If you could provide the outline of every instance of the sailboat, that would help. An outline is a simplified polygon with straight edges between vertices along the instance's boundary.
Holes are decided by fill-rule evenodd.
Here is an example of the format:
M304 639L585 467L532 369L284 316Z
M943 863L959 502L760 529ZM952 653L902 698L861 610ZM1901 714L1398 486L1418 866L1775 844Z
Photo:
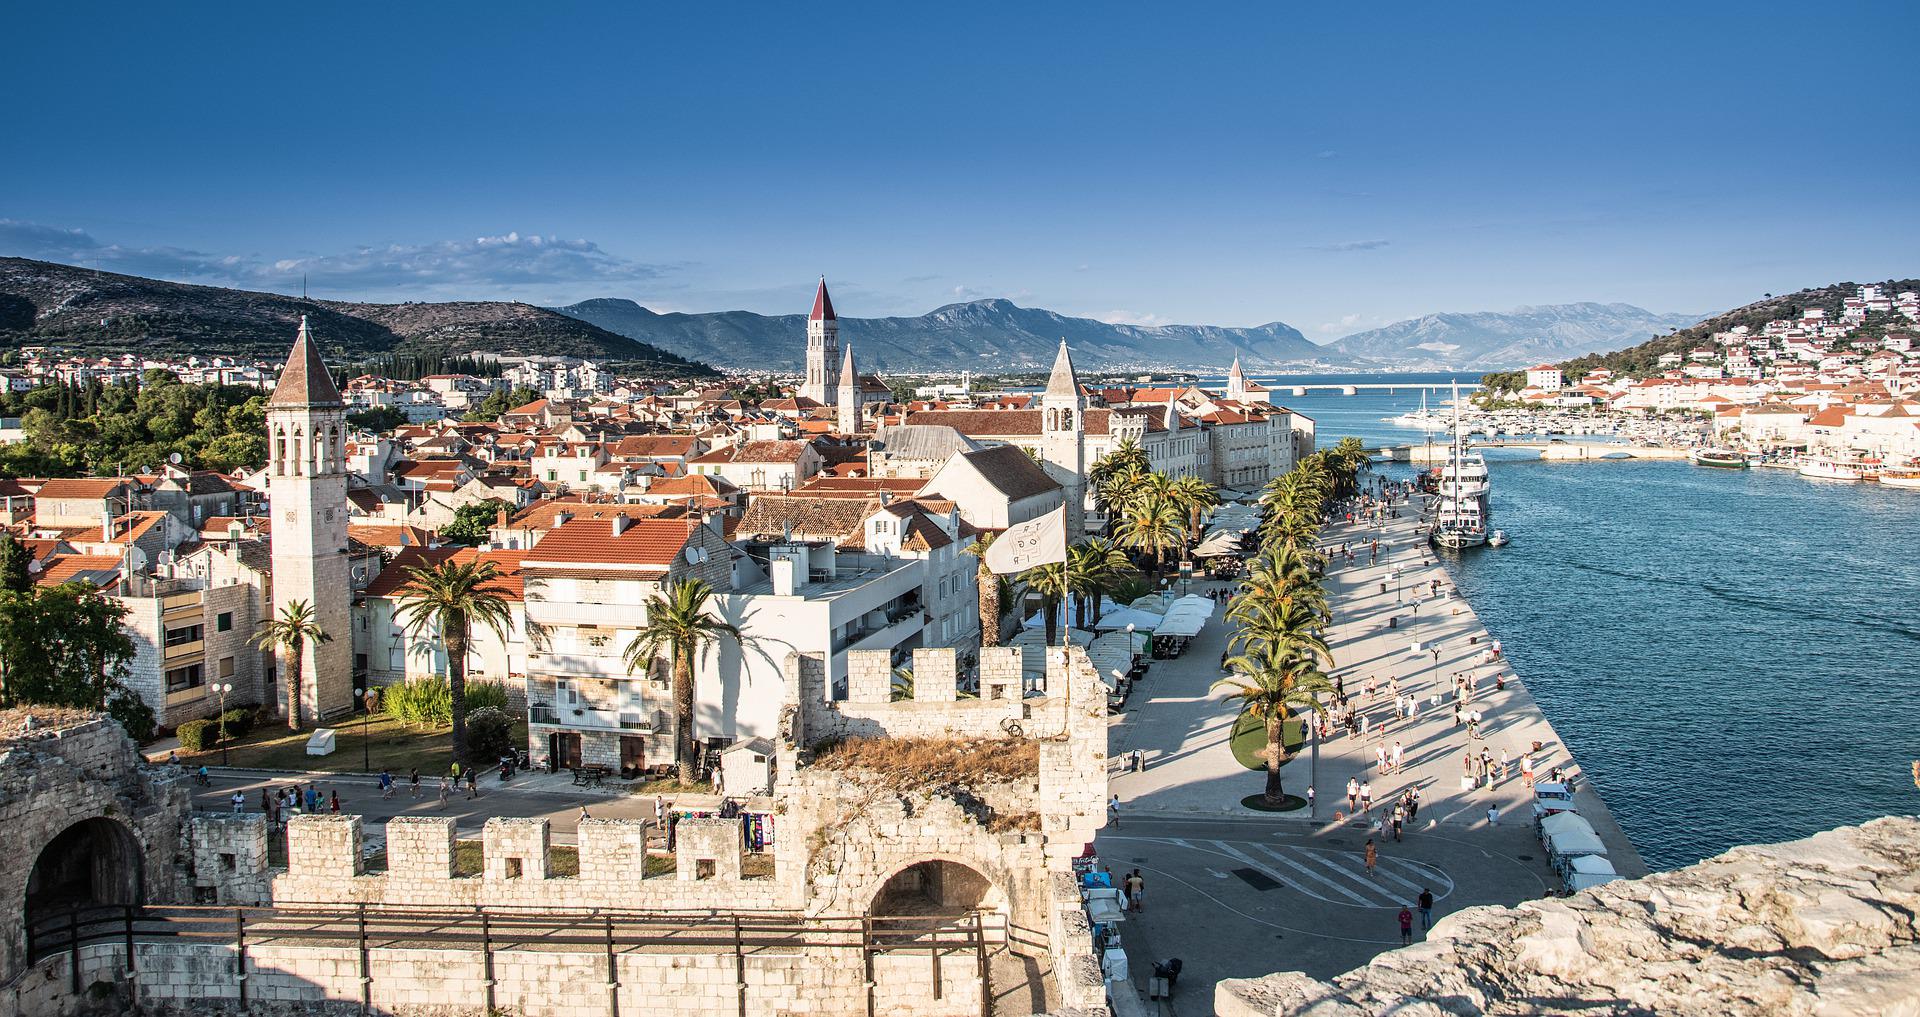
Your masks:
M1490 516L1490 475L1482 456L1464 447L1460 418L1458 387L1456 382L1453 393L1454 415L1453 442L1448 462L1440 474L1434 520L1430 538L1435 545L1448 550L1456 550L1487 545Z

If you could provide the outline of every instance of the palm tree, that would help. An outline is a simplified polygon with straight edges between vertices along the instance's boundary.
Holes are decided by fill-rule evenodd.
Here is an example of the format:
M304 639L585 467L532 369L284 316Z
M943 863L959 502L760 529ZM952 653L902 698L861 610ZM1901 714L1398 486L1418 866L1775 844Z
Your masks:
M977 575L977 594L982 646L998 646L1000 640L1001 620L1003 612L1002 587L1004 580L990 569L986 561L986 555L996 535L992 533L982 533L967 550L978 558Z
M661 592L650 597L645 606L646 621L626 649L624 658L628 672L649 671L663 649L670 656L676 733L676 756L679 780L686 784L698 779L693 734L694 690L694 664L701 652L721 635L741 640L739 629L705 613L713 592L708 584L695 578L668 583Z
M1137 495L1151 473L1128 462L1120 465L1094 481L1095 505L1105 515L1107 531L1111 534L1118 521L1118 515L1131 500Z
M914 672L910 667L897 667L892 670L889 697L890 701L900 701L911 700L915 697Z
M1166 554L1170 549L1178 547L1186 534L1186 524L1182 510L1170 496L1158 491L1148 489L1142 491L1124 507L1118 531L1119 543L1151 554L1157 571L1164 569Z
M1240 700L1242 714L1251 715L1262 722L1266 734L1264 800L1270 807L1279 808L1285 801L1281 768L1284 758L1284 724L1298 711L1322 714L1327 710L1320 697L1333 693L1333 687L1312 654L1289 654L1271 645L1249 654L1238 655L1227 662L1232 674L1215 682L1212 689L1228 691L1228 698Z
M1217 490L1198 476L1189 475L1178 479L1172 484L1172 491L1178 503L1182 505L1188 514L1188 531L1190 535L1198 535L1215 508L1221 503Z
M466 706L465 695L467 658L474 622L484 624L504 640L511 618L509 604L493 585L498 578L495 564L484 560L459 561L449 560L432 565L408 567L408 582L401 592L396 617L415 637L424 633L439 636L445 650L451 703L451 744L455 759L466 758Z
M1077 603L1084 604L1091 600L1091 619L1085 609L1079 613L1082 626L1099 620L1101 598L1134 569L1125 554L1105 538L1091 538L1085 542L1071 547L1068 552L1067 583L1071 597Z
M283 649L287 658L287 716L289 729L300 730L300 706L305 647L308 642L317 643L331 641L332 635L323 631L309 602L296 599L283 605L280 615L269 620L252 639L259 649L277 653Z
M1068 579L1066 566L1063 562L1036 566L1020 573L1021 580L1030 590L1041 595L1046 645L1052 646L1055 642L1058 631L1056 608L1071 595L1072 587Z

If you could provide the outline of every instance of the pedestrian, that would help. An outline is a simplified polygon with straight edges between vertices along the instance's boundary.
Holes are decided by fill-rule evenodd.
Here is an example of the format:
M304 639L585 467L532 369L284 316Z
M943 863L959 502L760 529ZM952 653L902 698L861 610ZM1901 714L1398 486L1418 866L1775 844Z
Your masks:
M1533 763L1530 754L1523 754L1520 758L1521 773L1527 787L1530 791L1535 785L1535 775Z
M1144 755L1142 750L1135 749L1132 753L1133 772L1144 772Z
M236 790L231 797L232 812L238 814L243 810L245 798L242 792Z
M656 796L653 803L654 822L657 829L665 830L665 808L664 799L660 796Z
M1497 773L1497 780L1504 783L1506 771L1511 764L1511 758L1509 752L1504 747L1499 758Z
M1361 804L1363 809L1370 812L1373 801L1373 793L1370 780L1362 781L1361 788Z
M1377 850L1373 839L1369 838L1365 843L1364 852L1364 864L1368 876L1376 878Z
M1498 826L1499 809L1497 804L1490 804L1487 809L1486 815L1489 826Z
M317 814L319 810L321 797L316 787L309 783L306 792L306 811L310 814Z
M329 808L331 814L338 815L340 811L340 801L337 788L330 791L330 801Z
M1315 801L1315 790L1314 786L1310 784L1306 791L1306 799L1310 814L1311 816Z
M388 799L392 797L395 787L393 779L389 770L384 768L378 776L378 785L380 789L382 799Z
M444 774L440 779L438 790L438 807L444 809L450 797L450 778Z
M260 793L263 812L272 813L272 796L267 786L263 785Z
M1387 753L1385 747L1381 745L1376 745L1374 752L1376 759L1376 771L1384 773L1388 771Z
M1412 928L1413 916L1410 908L1403 905L1397 915L1403 945L1411 944L1412 939Z
M1144 899L1144 879L1139 869L1135 867L1122 881L1129 908L1135 912L1143 911Z
M1399 843L1402 839L1402 830L1404 819L1404 809L1402 805L1396 804L1391 815L1391 827L1395 841Z
M1393 771L1398 772L1401 768L1403 763L1404 755L1403 747L1401 742L1396 741L1391 752L1391 764Z
M586 805L582 804L580 808L580 813L578 818L581 822L592 818Z
M471 799L477 797L477 770L473 768L468 768L465 773L468 792L466 798Z
M1421 926L1423 931L1430 929L1432 909L1434 905L1434 897L1430 889L1423 888L1417 900L1421 919Z
M1410 788L1410 806L1409 819L1410 823L1416 816L1421 804L1422 793L1419 787Z
M1120 801L1116 793L1111 797L1107 807L1108 817L1111 824L1115 829L1120 829Z
M1358 811L1358 804L1359 786L1356 778L1350 778L1346 786L1347 796L1349 800L1349 812L1350 814Z
M1457 697L1453 705L1453 725L1456 729L1461 725L1463 716L1461 704Z
M420 797L420 775L418 767L410 767L409 775L410 789L411 797L416 798Z

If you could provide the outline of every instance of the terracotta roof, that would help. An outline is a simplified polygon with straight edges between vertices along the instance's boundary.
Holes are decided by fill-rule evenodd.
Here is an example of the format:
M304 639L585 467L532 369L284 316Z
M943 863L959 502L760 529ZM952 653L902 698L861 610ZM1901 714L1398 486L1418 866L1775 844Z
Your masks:
M657 480L648 487L646 493L650 495L675 496L696 496L725 497L738 493L739 488L723 477L697 474Z
M1011 501L1061 490L1061 485L1051 477L1021 449L1008 445L964 453L963 458L980 473L983 479Z
M624 457L663 457L686 456L692 454L698 446L698 439L690 435L639 435L622 438L611 450L614 455Z
M576 519L609 519L619 516L633 520L671 517L681 513L679 506L631 504L592 503L547 500L536 502L509 520L511 528L547 530L555 526L558 515L564 512Z
M364 596L371 598L387 598L397 596L414 581L409 568L427 567L447 562L466 563L478 560L493 563L497 571L495 580L483 584L482 589L497 594L510 601L522 601L524 594L521 563L526 551L481 551L471 548L435 548L407 547L399 552L380 572L364 591Z
M38 585L54 585L70 581L87 581L97 588L103 588L117 580L124 563L120 555L94 555L73 554L57 557L34 578Z
M311 337L307 317L303 314L292 351L273 393L268 401L270 406L345 406L319 351Z
M526 555L525 562L547 565L626 565L664 571L672 565L692 535L697 522L679 519L643 519L632 522L618 535L612 534L612 521L576 519L550 530Z
M347 529L349 537L374 547L391 548L424 547L430 543L433 537L431 532L418 527L405 525L365 524L349 524Z
M790 534L795 537L831 540L842 546L855 547L864 545L862 522L881 508L879 501L841 498L765 495L752 498L735 532L744 536L780 539Z
M817 475L792 493L796 496L869 499L886 492L898 497L909 497L918 493L926 482L923 478L900 478L844 477Z
M814 304L809 316L809 320L836 320L835 314L823 275L819 283Z
M34 495L38 499L102 499L110 496L126 482L118 478L56 478L45 481Z
M721 451L727 457L717 461L737 463L790 464L799 462L804 456L809 446L808 442L796 440L762 441L750 441L731 449ZM715 461L710 455L701 457L700 461Z
M922 512L916 511L904 521L905 533L901 546L905 550L923 552L946 546L955 541L937 523Z

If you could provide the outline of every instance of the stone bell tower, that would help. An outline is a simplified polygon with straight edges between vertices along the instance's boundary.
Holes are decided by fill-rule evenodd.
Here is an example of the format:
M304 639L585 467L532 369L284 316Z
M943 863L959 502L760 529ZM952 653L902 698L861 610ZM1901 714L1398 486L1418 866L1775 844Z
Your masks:
M1067 538L1070 543L1078 542L1085 534L1084 508L1085 488L1085 401L1071 361L1066 342L1063 337L1046 387L1041 397L1042 425L1041 458L1049 474L1065 488Z
M834 405L838 394L837 369L839 365L838 323L823 276L817 290L815 302L809 316L807 328L806 374L799 395L824 405Z
M347 523L346 407L312 337L306 317L302 317L291 355L265 410L269 442L268 491L271 515L271 616L279 618L287 604L305 601L328 641L307 641L301 670L300 717L303 723L318 721L352 709L350 598ZM290 671L283 649L278 671L282 704Z

